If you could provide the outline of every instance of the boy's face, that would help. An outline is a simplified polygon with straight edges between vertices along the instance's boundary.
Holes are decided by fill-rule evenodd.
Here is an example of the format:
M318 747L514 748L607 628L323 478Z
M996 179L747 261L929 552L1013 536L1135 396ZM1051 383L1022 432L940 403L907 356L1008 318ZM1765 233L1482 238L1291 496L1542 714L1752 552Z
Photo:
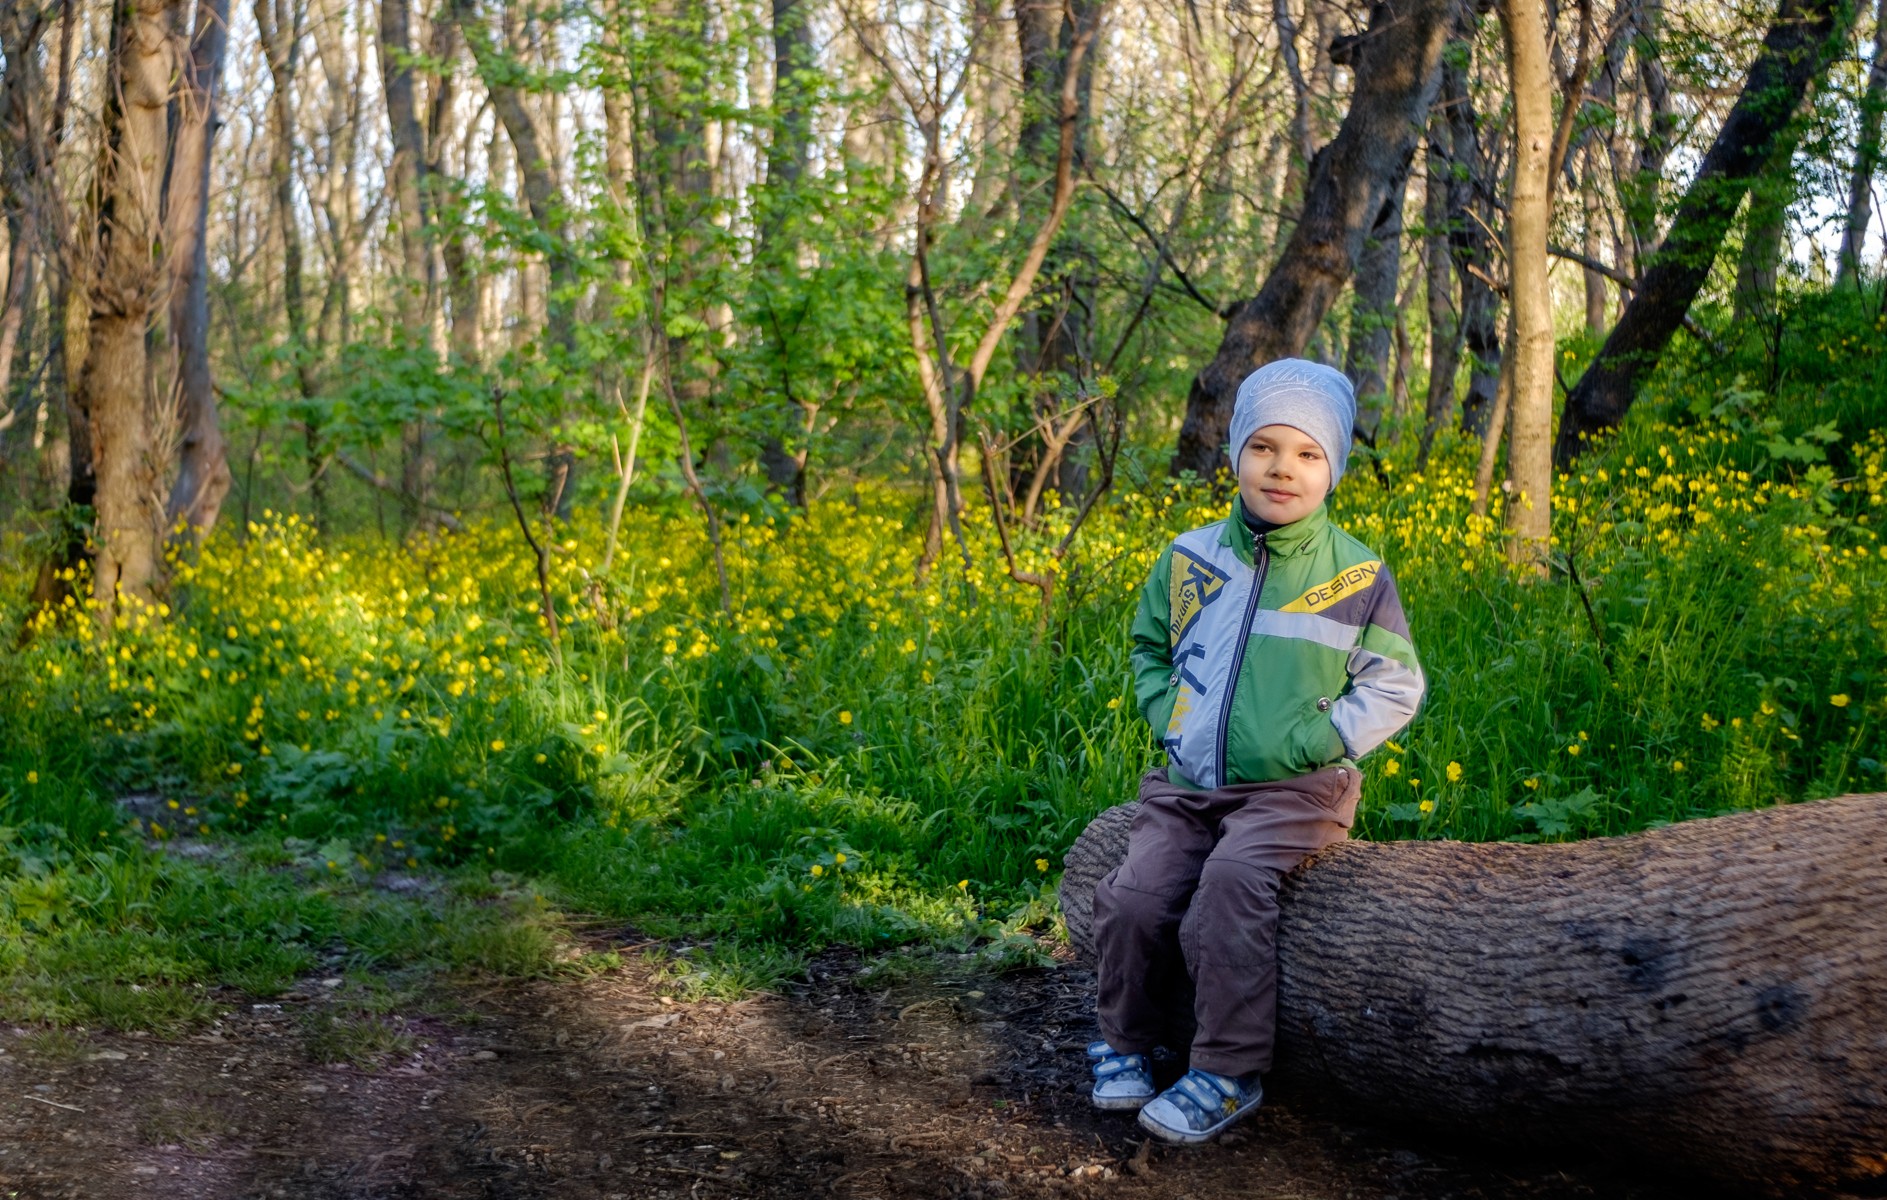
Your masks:
M1327 495L1330 483L1330 465L1320 445L1309 435L1289 425L1273 424L1254 430L1238 458L1238 483L1246 509L1261 520L1280 525L1294 522L1314 511Z

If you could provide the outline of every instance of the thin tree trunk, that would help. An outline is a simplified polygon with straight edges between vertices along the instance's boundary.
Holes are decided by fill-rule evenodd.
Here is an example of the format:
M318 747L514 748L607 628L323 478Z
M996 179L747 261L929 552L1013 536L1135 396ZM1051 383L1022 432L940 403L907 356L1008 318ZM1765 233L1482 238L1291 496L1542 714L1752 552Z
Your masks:
M422 342L426 299L434 287L425 240L429 222L425 174L429 161L417 110L413 64L412 0L379 0L378 51L392 147L387 173L398 222L402 277L395 281L396 306L403 325L416 344Z
M162 167L168 156L170 90L178 69L169 0L144 3L128 0L115 9L106 89L105 152L99 168L98 254L89 289L88 351L78 390L78 406L88 415L96 477L96 516L93 588L99 622L108 629L114 624L121 598L150 602L160 581L163 516L148 392L150 385L147 335L165 280L159 252Z
M1872 59L1862 100L1855 158L1850 176L1849 197L1837 272L1837 285L1857 280L1871 220L1873 180L1881 160L1883 111L1887 109L1887 0L1879 0L1876 12Z
M1498 328L1501 300L1491 281L1495 266L1494 230L1498 217L1493 203L1497 188L1496 149L1483 145L1478 117L1472 104L1466 62L1450 59L1443 67L1443 86L1448 97L1454 160L1459 178L1458 191L1451 196L1450 227L1462 297L1461 320L1464 348L1469 360L1469 385L1459 411L1461 431L1479 437L1486 435L1501 375L1501 340Z
M1455 401L1455 384L1461 344L1460 313L1450 237L1450 197L1454 189L1454 167L1446 151L1451 139L1446 110L1438 106L1431 114L1426 160L1423 261L1429 330L1429 379L1424 422L1418 451L1417 470L1425 469L1434 438L1451 415Z
M1067 392L1079 390L1092 367L1093 278L1084 268L1090 259L1075 229L1065 225L1050 249L1036 284L1034 300L1023 312L1016 351L1020 372L1032 379L1034 418L1041 428L1053 427ZM1017 152L1024 220L1039 220L1044 208L1043 184L1053 180L1059 155L1061 99L1075 41L1093 41L1101 7L1093 0L1023 0L1015 6L1020 65L1022 114ZM1041 436L1030 436L1019 449L1032 474L1048 478L1011 481L1037 496L1051 482L1067 495L1085 491L1078 457L1065 456ZM1086 159L1091 85L1096 55L1090 51L1081 55L1076 66L1074 152L1077 163Z
M1510 560L1544 574L1550 529L1554 325L1548 273L1547 242L1551 216L1552 151L1554 131L1547 17L1543 0L1501 0L1501 19L1506 37L1515 116L1515 155L1507 226L1514 355L1509 367L1513 378L1509 407L1511 477L1515 486L1507 508Z
M20 336L37 295L32 246L34 231L29 207L23 205L17 210L10 209L5 215L7 242L5 286L0 295L0 414L10 414L13 408L12 375L15 359L21 348ZM13 194L9 189L3 199L10 200Z
M1388 397L1389 357L1393 344L1400 273L1404 206L1410 164L1406 160L1374 223L1353 276L1353 300L1344 369L1355 388L1359 425L1374 434L1380 427Z
M498 117L515 150L521 189L530 217L547 244L543 287L545 332L550 346L566 364L576 355L575 322L572 298L577 280L577 262L569 240L566 207L549 152L515 82L517 64L498 47L478 11L476 0L454 0L454 14L471 50ZM547 487L545 501L559 515L567 515L574 496L576 460L569 427L570 413L567 407L558 413L554 443L547 458Z
M0 56L5 62L5 74L0 79L0 216L4 219L6 238L4 291L0 291L0 414L12 411L12 373L28 314L37 298L33 250L37 235L35 205L31 193L39 131L33 128L33 100L41 85L37 67L38 45L45 28L39 11L22 5L0 14Z
M1840 47L1848 8L1836 0L1783 0L1739 95L1680 205L1665 241L1640 277L1640 286L1598 355L1567 398L1554 454L1561 467L1575 459L1589 438L1619 425L1630 407L1638 380L1653 369L1710 271L1722 238L1752 180L1771 158L1812 80L1820 75Z
M772 0L773 89L772 136L767 148L766 212L762 220L758 253L762 261L773 264L768 271L790 276L797 273L798 238L789 234L798 227L788 220L796 202L796 190L811 161L813 92L806 74L816 68L809 10L812 0ZM806 470L818 404L810 396L801 396L790 379L783 381L784 399L795 417L795 446L789 447L781 431L770 431L762 438L761 460L770 484L778 489L792 507L803 510L806 505Z
M1580 173L1582 250L1589 259L1602 259L1603 231L1601 220L1603 209L1598 172L1599 150L1595 140L1589 137L1583 149L1582 169ZM1599 271L1583 267L1585 329L1589 336L1598 337L1604 333L1607 323L1608 279Z
M428 240L431 225L427 173L430 161L418 117L413 72L414 41L411 0L380 0L378 27L378 55L393 150L387 171L399 227L401 274L393 283L397 316L408 340L415 348L428 344L437 287ZM427 456L424 417L404 421L401 431L401 527L410 530L418 524L426 504Z
M707 125L701 111L703 86L666 69L645 39L628 65L640 120L635 176L641 225L653 249L656 266L651 285L651 313L658 329L669 330L672 318L688 318L708 329L715 317L708 311L682 311L682 303L697 303L695 281L712 269L713 248L703 239L714 197L714 177L706 162ZM664 331L663 374L691 419L714 416L706 411L713 399L715 363L706 350L704 335ZM646 39L707 42L712 36L710 16L702 0L660 0L639 13L647 25ZM718 420L714 420L702 441L710 450L718 442Z
M170 491L167 514L170 523L184 522L199 541L212 530L232 482L209 359L208 253L207 234L211 149L219 122L220 79L227 41L229 0L198 0L190 53L185 61L175 108L178 116L166 203L166 223L171 272L169 330L176 368L181 435L179 471Z
M1775 311L1779 266L1787 228L1788 210L1795 197L1796 183L1792 169L1797 136L1785 135L1766 169L1751 184L1745 219L1745 228L1734 289L1733 321L1736 328L1744 329Z
M300 47L306 11L305 0L254 0L254 12L273 86L269 107L269 170L276 229L282 245L282 304L288 327L288 346L298 390L304 404L304 455L311 509L316 529L325 529L328 522L327 486L322 443L323 422L316 410L317 389L313 345L306 311L303 237L295 202L293 152L296 144L295 83L300 63Z
M1190 470L1210 479L1225 463L1225 442L1236 390L1247 374L1268 362L1301 353L1352 274L1363 244L1426 122L1453 5L1450 0L1417 0L1403 5L1376 4L1353 67L1357 88L1336 139L1319 151L1310 173L1302 214L1281 257L1254 298L1233 313L1214 359L1194 378L1171 469L1175 473Z

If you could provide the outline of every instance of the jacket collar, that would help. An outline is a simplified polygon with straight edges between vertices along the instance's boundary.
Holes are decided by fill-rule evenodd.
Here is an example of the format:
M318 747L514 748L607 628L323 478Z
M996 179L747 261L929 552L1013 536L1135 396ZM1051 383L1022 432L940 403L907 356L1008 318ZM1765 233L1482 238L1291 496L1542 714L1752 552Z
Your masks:
M1318 505L1312 512L1292 523L1276 528L1266 535L1267 548L1272 556L1287 557L1303 552L1324 532L1328 525L1327 501ZM1230 546L1241 560L1249 565L1254 562L1254 536L1241 515L1239 498L1235 493L1229 515L1222 524L1220 544Z

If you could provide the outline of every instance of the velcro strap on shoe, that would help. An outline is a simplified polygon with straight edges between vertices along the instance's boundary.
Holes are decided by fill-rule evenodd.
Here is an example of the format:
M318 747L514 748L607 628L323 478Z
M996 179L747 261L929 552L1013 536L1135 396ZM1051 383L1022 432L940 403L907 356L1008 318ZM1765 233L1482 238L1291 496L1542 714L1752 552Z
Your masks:
M1218 1077L1196 1070L1189 1070L1171 1090L1196 1109L1195 1119L1205 1124L1213 1123L1223 1116L1228 1100L1235 1108L1241 1098L1235 1087L1228 1092Z
M1103 1080L1125 1071L1144 1071L1146 1067L1144 1056L1139 1054L1113 1055L1098 1062L1092 1070L1096 1080Z

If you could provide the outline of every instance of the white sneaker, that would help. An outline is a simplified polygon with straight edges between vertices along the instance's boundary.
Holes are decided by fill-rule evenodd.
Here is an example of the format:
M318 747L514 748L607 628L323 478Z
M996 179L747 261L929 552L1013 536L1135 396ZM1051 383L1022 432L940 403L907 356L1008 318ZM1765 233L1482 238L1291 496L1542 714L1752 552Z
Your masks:
M1089 1044L1088 1052L1093 1061L1094 1084L1090 1095L1093 1106L1098 1109L1112 1111L1138 1110L1156 1095L1146 1057L1141 1054L1119 1054L1104 1041Z
M1176 1083L1140 1109L1138 1122L1147 1131L1164 1141L1180 1144L1199 1144L1211 1141L1232 1124L1261 1105L1262 1087L1257 1073L1241 1078L1219 1075L1193 1068Z

